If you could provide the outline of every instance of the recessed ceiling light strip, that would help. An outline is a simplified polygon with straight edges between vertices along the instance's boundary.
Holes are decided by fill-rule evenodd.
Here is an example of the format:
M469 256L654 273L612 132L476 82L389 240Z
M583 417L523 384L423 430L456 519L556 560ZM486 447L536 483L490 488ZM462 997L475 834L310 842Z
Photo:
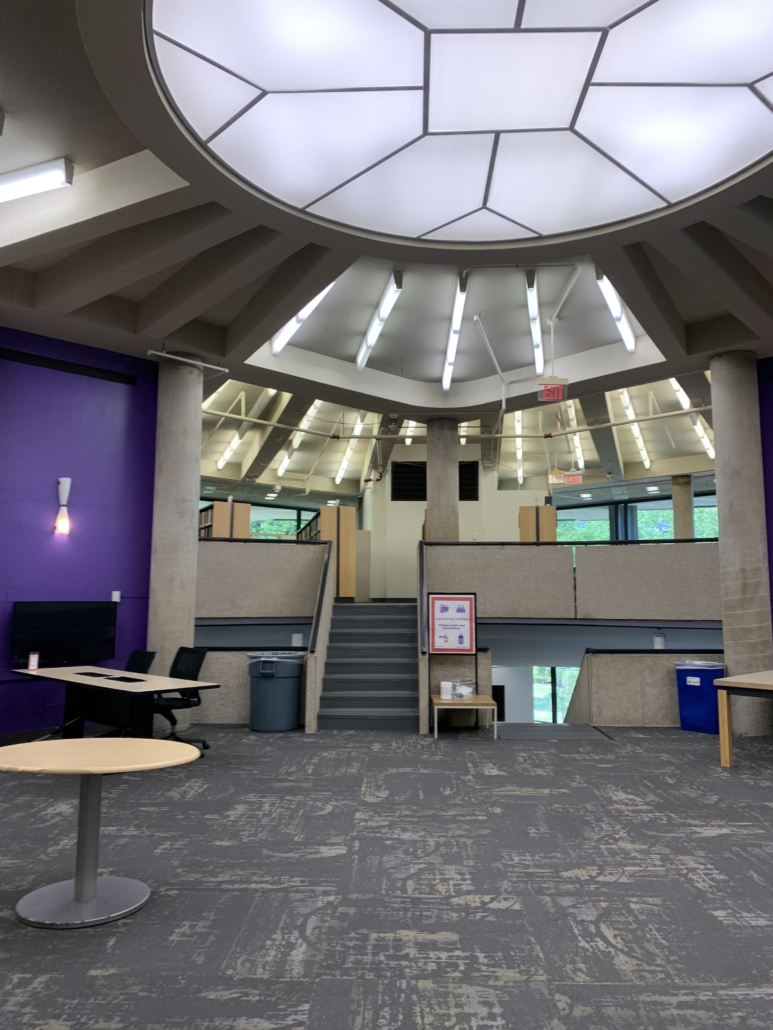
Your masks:
M602 273L597 273L597 282L599 287L617 327L621 339L628 353L634 353L636 349L636 337L626 311L619 295L609 279Z
M402 272L395 270L389 281L360 346L356 360L358 370L364 369L387 320L393 309L402 290Z
M335 281L331 283L312 300L292 319L271 338L271 351L273 355L279 354L321 302L335 286Z
M368 412L361 409L353 428L353 436L349 441L335 478L336 485L340 484L344 476L352 455L362 431Z
M585 469L585 462L580 433L576 432L572 437L573 444L578 467L581 471ZM571 428L576 430L578 426L576 414L575 404L573 400L567 400L566 405L569 422Z
M618 392L627 417L630 421L630 428L645 469L651 468L651 461L646 447L643 440L639 424L636 420L636 414L629 393L627 389L621 389Z
M539 303L536 270L526 270L526 279L527 305L534 352L535 369L538 377L544 373L544 358L543 339Z
M715 459L715 451L712 440L706 430L702 417L692 413L688 415L695 431L699 438L701 443L709 457L713 460ZM692 403L689 397L679 383L677 379L671 378L669 382L676 395L678 401L683 410L688 411L692 407Z
M522 421L523 417L521 411L517 411L515 414L516 453L517 465L517 471L518 483L522 485L524 478L523 455L523 443L522 436L523 426Z
M412 443L412 437L414 433L416 426L416 421L407 421L407 427L405 433L405 444L409 447Z
M454 302L442 376L442 390L449 391L452 379L454 367L467 293L467 276L460 276L458 280Z
M58 159L0 175L0 202L9 201L71 185L73 174L72 163L64 159ZM2 124L0 118L0 129Z

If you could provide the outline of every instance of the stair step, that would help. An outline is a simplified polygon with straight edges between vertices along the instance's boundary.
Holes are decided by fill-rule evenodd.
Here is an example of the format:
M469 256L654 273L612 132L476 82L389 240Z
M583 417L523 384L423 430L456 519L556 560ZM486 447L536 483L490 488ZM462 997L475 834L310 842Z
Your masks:
M322 688L342 691L355 690L382 690L398 689L405 690L418 689L418 674L409 674L388 675L375 673L349 672L351 673L330 672L326 671Z
M413 661L415 666L417 659L417 650L415 644L408 645L398 644L367 644L335 643L331 642L328 646L328 660L343 659L353 659L357 661L399 659L406 661Z
M341 709L334 712L320 712L318 716L318 730L361 730L392 731L412 733L418 732L418 708L409 714L404 712L396 713L390 709L383 710L371 709L365 714L358 710L351 712Z
M341 710L362 712L366 712L374 709L396 711L402 714L406 713L411 714L417 709L417 691L363 691L329 692L323 689L320 701L319 711Z

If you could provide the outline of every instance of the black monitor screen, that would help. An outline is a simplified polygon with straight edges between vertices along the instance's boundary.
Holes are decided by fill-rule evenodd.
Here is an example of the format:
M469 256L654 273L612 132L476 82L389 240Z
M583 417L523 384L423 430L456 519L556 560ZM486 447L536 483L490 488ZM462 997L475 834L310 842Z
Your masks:
M29 653L38 653L40 668L88 664L115 657L115 647L117 602L15 602L14 607L11 665L26 667Z

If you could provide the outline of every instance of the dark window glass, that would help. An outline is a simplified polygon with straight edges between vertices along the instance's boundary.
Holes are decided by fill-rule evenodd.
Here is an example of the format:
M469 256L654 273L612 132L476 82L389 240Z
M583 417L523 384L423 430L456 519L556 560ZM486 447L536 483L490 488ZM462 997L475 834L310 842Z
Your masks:
M391 501L414 501L427 502L427 481L426 462L393 462L391 476ZM479 479L478 470L479 464L476 460L459 462L459 501L479 501Z
M479 501L479 480L478 471L479 463L476 461L459 461L459 501Z

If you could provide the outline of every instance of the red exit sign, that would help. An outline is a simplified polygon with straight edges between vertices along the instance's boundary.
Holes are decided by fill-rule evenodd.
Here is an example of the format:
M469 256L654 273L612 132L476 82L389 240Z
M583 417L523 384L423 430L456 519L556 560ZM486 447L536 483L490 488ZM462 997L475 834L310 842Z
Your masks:
M568 380L550 376L538 379L537 383L538 387L538 401L548 403L555 403L563 401L565 399L569 382Z

